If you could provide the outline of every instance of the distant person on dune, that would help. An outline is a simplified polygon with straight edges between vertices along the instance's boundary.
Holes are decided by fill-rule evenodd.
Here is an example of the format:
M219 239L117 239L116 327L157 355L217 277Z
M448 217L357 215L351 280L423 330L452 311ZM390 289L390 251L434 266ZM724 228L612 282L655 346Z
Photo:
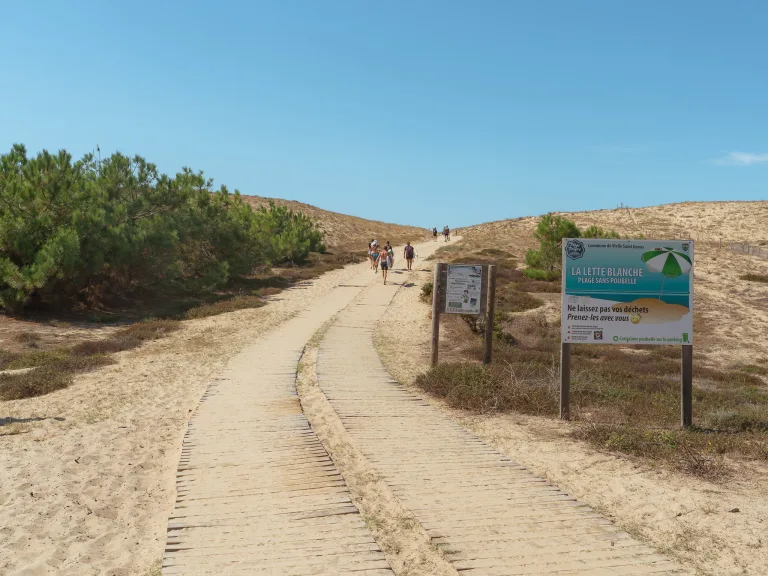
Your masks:
M413 261L415 254L415 249L411 244L409 240L404 249L404 257L407 263L407 270L412 272L412 267Z
M438 240L438 234L437 229L435 226L433 229L433 237L435 242L439 241Z

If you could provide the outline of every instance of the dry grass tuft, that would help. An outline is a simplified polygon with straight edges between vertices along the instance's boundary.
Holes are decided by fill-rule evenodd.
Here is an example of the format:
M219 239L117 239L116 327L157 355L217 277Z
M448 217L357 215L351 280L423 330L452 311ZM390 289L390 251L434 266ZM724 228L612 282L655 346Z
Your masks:
M136 323L124 328L117 332L117 337L131 337L143 342L160 339L173 332L179 330L181 326L179 321L170 319L155 319L151 318Z
M46 394L69 386L73 380L73 375L115 363L112 354L137 347L146 341L159 339L180 328L179 321L151 319L137 323L117 331L110 338L82 342L68 348L58 348L47 350L34 350L20 354L0 353L0 361L6 370L31 369L24 372L0 374L0 400L14 400Z
M433 296L433 281L429 281L422 284L420 296L423 301L431 304Z
M141 345L141 340L135 337L127 335L115 335L113 337L99 340L87 341L75 345L70 351L73 356L86 356L104 355L116 353L136 348Z
M51 367L37 368L31 371L13 374L0 374L0 400L14 400L43 395L69 386L72 381L71 373L63 372Z
M0 370L4 370L8 369L11 364L18 358L19 354L6 350L0 349Z
M744 275L740 276L740 279L753 282L768 283L768 274L759 274L749 273Z
M36 333L27 331L16 334L13 339L17 342L33 348L37 347L41 339L40 335Z
M184 316L187 319L197 319L227 313L234 312L240 310L258 308L267 304L260 296L237 296L230 299L224 300L217 302L196 307L187 311ZM277 288L266 288L262 290L268 290L273 294L282 291Z
M443 398L453 407L484 413L495 411L515 411L531 414L556 414L558 404L554 373L550 373L550 378L542 379L540 370L533 366L529 368L509 365L505 366L497 364L489 366L463 362L440 364L426 373L419 376L416 383L425 390L436 396Z
M716 445L711 442L710 434L695 430L689 431L656 429L588 423L577 428L576 436L594 445L605 449L655 461L663 462L683 472L712 481L720 481L729 477L730 469L724 461L722 447Z

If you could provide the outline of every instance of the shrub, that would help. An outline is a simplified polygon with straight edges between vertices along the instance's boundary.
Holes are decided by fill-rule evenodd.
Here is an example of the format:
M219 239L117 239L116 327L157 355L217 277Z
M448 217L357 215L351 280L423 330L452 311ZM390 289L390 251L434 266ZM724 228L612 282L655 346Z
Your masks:
M544 266L543 265L541 251L537 249L529 249L525 255L525 260L526 264L529 268L540 269Z
M622 237L619 234L612 230L606 230L596 225L592 225L583 232L581 236L584 238L609 239L618 239Z
M49 367L45 367L21 373L11 374L0 374L0 400L14 400L43 395L69 386L72 380L71 374Z
M523 273L528 279L550 282L560 279L561 275L559 270L545 270L534 268L526 268Z
M23 146L16 144L6 155L0 155L0 197L3 201L0 213L0 306L16 311L32 301L45 304L71 302L73 297L93 304L109 292L174 290L194 293L222 287L233 277L248 275L258 267L305 260L311 252L324 252L321 233L307 216L273 204L255 211L235 191L232 195L224 185L214 190L212 181L186 167L173 178L158 172L156 166L137 156L131 158L117 153L98 164L90 153L75 163L64 149L54 156L45 150L30 159Z
M418 377L416 383L425 390L446 400L451 406L464 409L481 412L511 410L534 414L556 414L558 403L554 380L543 379L537 374L532 373L519 366L513 368L496 365L487 366L462 362L464 363L441 363Z
M421 296L422 300L429 302L433 301L432 300L433 288L433 282L429 281L424 283L421 288Z
M559 270L561 266L561 247L563 238L620 238L619 234L612 230L607 230L595 225L590 226L582 233L576 225L571 221L562 217L551 214L543 216L533 236L539 241L540 245L539 249L531 249L526 252L525 260L528 268L525 272L527 277L537 280L553 280L559 277Z
M540 267L546 270L556 270L560 268L561 264L561 249L562 239L567 237L574 238L580 237L581 234L577 226L571 221L562 217L551 214L546 214L540 221L534 234L535 238L540 241L539 258Z
M497 310L500 312L520 312L537 308L543 305L543 301L533 296L526 292L519 292L511 288L505 288L497 293Z

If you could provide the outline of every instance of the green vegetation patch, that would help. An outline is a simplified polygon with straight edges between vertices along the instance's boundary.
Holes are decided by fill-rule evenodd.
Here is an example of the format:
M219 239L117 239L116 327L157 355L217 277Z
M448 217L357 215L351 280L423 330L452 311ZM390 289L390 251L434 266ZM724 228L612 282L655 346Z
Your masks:
M37 306L70 305L74 301L91 305L126 294L149 293L201 294L224 288L233 280L273 266L306 262L311 253L324 253L323 235L311 220L303 214L273 204L254 210L236 192L232 193L224 186L214 190L211 180L187 168L173 177L159 173L155 165L138 156L128 157L118 153L98 163L90 153L76 162L64 149L53 155L45 150L30 158L23 145L15 144L8 154L0 155L0 195L3 199L0 221L0 307L17 313L32 301ZM94 322L110 318L104 315L94 315Z
M440 364L417 378L417 384L425 390L447 401L450 406L478 412L501 411L514 410L520 412L535 414L554 414L558 405L556 391L552 383L543 382L535 377L535 370L521 371L517 373L499 365L488 366L461 362Z

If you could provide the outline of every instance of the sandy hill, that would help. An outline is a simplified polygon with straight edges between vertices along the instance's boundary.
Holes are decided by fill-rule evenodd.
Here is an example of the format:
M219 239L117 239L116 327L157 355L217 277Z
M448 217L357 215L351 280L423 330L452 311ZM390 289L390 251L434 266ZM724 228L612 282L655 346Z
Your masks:
M680 238L693 239L701 244L711 245L736 241L757 244L768 241L768 201L747 202L688 202L641 208L623 208L578 212L560 212L556 213L572 220L582 229L594 224L617 232L624 235L663 239ZM480 224L462 229L462 235L468 239L487 240L495 237L501 244L513 244L512 248L525 249L537 246L531 233L539 221L539 217L525 217Z
M429 233L427 229L368 220L358 217L327 211L308 204L290 200L276 199L243 195L243 199L254 207L267 206L271 200L277 205L302 212L313 219L325 234L326 244L330 247L343 247L347 250L352 251L363 250L367 243L373 238L383 241L389 240L393 245L403 244L407 239L414 242L425 239Z
M768 283L749 281L741 277L747 274L768 275L768 260L733 252L727 248L728 242L745 242L755 245L768 244L768 201L748 202L689 202L642 208L624 208L559 214L572 220L582 229L594 224L630 236L644 235L654 239L691 238L696 242L695 293L697 348L717 364L768 362L768 350L765 346L764 335L768 333ZM525 251L538 245L533 234L540 217L525 217L482 224L461 229L461 234L471 247L479 249L491 247L507 250L517 257L522 268ZM548 303L548 315L559 316L559 295L554 294Z

